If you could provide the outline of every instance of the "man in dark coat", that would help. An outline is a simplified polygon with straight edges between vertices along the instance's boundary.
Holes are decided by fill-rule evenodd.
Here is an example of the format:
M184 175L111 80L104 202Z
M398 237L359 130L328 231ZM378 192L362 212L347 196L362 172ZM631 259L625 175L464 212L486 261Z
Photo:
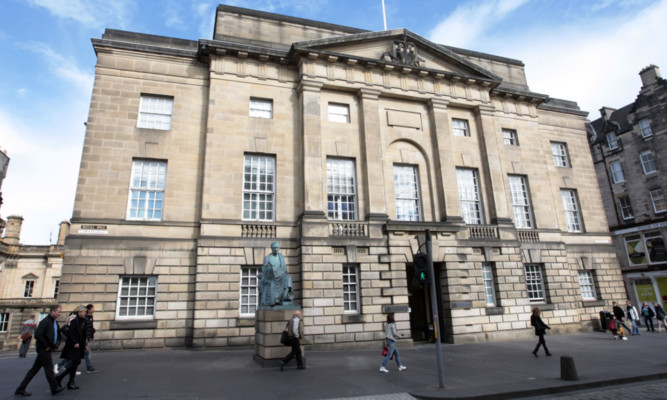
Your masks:
M74 311L77 315L69 324L67 331L67 339L61 354L61 358L72 361L66 370L56 376L58 384L68 375L69 379L67 386L68 390L74 390L79 389L75 382L76 371L85 353L87 345L85 318L86 311L86 307L82 305L77 307Z
M32 395L26 389L29 383L38 372L40 368L44 368L46 377L51 389L51 393L54 395L64 390L64 388L59 386L55 378L53 370L52 352L57 349L61 338L60 337L59 327L56 320L60 316L61 310L61 305L55 305L50 308L50 312L39 324L35 333L36 347L37 356L33 365L15 392L15 395L28 396Z
M627 331L631 332L631 330L623 321L625 317L625 313L622 309L622 308L618 306L616 302L612 302L612 307L613 313L620 325L622 325L625 329Z

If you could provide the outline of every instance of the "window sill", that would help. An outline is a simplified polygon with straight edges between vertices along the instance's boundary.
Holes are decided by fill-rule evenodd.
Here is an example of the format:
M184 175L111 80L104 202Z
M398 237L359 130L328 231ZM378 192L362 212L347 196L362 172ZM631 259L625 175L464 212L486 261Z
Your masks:
M595 307L604 306L605 304L604 300L583 300L582 302L582 306L585 307Z
M343 324L354 323L361 323L365 322L365 320L364 315L360 314L355 314L349 313L351 314L343 314L342 318L342 322Z
M157 320L117 320L115 321L111 321L109 330L132 330L153 329L157 329Z
M504 308L499 306L487 306L485 310L486 311L486 315L500 315L504 314Z
M531 307L534 308L536 307L540 309L540 311L551 311L556 309L555 305L551 303L531 303Z

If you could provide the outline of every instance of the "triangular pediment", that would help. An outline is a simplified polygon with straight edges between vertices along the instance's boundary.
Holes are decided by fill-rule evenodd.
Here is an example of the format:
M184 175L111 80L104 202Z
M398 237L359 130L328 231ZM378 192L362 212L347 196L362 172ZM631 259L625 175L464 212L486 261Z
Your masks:
M432 42L406 29L355 34L294 43L293 47L298 50L324 52L339 56L369 60L375 60L381 63L395 64L404 67L434 71L499 82L503 79L499 76L469 61L443 46Z

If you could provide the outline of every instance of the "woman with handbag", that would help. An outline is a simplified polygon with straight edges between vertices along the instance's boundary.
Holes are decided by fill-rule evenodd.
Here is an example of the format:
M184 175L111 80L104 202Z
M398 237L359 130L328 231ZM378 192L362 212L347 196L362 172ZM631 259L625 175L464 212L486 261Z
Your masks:
M25 358L29 349L31 340L37 325L34 319L36 315L31 315L30 318L22 323L21 335L18 337L21 341L21 345L19 351L19 357Z
M543 346L547 356L553 355L548 351L544 337L547 329L552 329L544 323L540 317L540 312L539 308L534 308L532 311L531 320L531 324L535 329L535 335L539 337L539 340L537 345L532 353L535 357L539 357L537 353L540 347Z
M392 357L394 357L399 371L407 369L400 361L398 349L396 347L396 340L399 336L397 332L394 317L394 313L389 313L387 316L387 321L385 327L385 342L387 349L386 355L383 348L383 354L385 357L379 371L385 373L389 372L386 368L387 363L389 362Z

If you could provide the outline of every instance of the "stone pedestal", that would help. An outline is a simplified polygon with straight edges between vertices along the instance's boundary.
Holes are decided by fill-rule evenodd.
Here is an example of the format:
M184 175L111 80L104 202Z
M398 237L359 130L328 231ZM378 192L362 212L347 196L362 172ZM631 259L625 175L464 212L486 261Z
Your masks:
M284 330L288 320L292 318L294 312L302 309L296 305L290 305L288 306L279 306L268 309L260 309L256 311L255 318L255 349L254 360L264 367L278 367L281 360L291 351L291 347L281 344L280 339L282 331ZM305 354L303 344L301 347L302 356L305 366Z

